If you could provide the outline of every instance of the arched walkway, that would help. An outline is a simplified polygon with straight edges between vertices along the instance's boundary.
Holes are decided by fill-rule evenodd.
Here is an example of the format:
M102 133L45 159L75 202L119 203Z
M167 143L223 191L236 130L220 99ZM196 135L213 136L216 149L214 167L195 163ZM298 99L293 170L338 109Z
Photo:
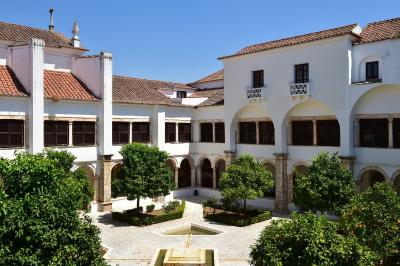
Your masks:
M273 188L272 188L264 193L264 197L276 198L275 197L275 184L276 170L275 166L272 163L266 162L263 164L266 169L270 172L271 172L273 180L274 180L274 184Z
M222 175L226 170L226 164L225 160L221 159L215 163L215 169L216 187L218 190L219 186L219 180L221 179Z
M359 189L361 192L365 190L379 182L383 182L385 181L385 177L383 173L377 169L369 169L371 170L367 170L363 171L361 176L359 180Z
M202 187L211 188L213 187L213 170L211 166L211 162L206 158L201 161L201 185Z
M90 166L88 165L82 165L84 166L80 166L75 170L77 171L81 170L82 171L86 174L94 190L94 193L93 200L97 200L98 186L98 181L95 174L95 170Z
M167 167L169 167L171 172L171 181L172 179L175 183L175 174L176 166L175 162L171 159L167 159L166 162Z
M307 165L303 164L298 164L293 167L292 168L292 172L290 176L289 175L288 190L288 198L289 202L293 202L293 191L296 184L296 178L298 175L307 174L309 169L309 168Z
M186 158L184 159L183 159L180 165L180 167L178 171L178 188L183 188L192 186L191 185L191 166L188 159Z

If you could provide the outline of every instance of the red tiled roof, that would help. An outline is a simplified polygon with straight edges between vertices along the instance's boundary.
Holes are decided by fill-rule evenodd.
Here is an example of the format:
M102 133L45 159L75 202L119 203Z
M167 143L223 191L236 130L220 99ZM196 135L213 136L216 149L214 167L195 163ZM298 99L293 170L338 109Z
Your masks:
M22 85L19 81L16 76L10 68L5 66L0 66L0 96L27 96L24 89Z
M45 41L45 45L49 47L54 47L58 48L61 47L65 47L83 50L86 50L83 48L74 48L71 43L70 39L66 37L60 33L55 32L51 32L47 30L39 29L20 25L9 23L4 22L0 22L0 40L12 41L17 42L21 44L27 44L33 38L41 39Z
M283 39L271 41L259 44L251 45L242 49L235 53L231 55L221 57L218 59L223 59L232 57L254 53L268 50L282 47L300 44L319 40L341 36L348 34L354 34L353 30L358 24L352 24L336 28L321 31L307 34L303 35L296 36Z
M192 83L190 84L202 83L214 81L223 80L224 78L224 73L223 69L222 69L203 78Z
M363 43L367 43L385 40L392 39L400 38L400 18L395 18L387 20L371 23L369 23L363 30L360 35L361 37L359 44Z
M113 76L113 102L120 103L144 104L155 105L163 105L182 106L182 105L174 101L163 94L159 90L169 87L172 89L182 85L183 86L187 85L176 83L168 82L135 78L118 76Z
M96 101L98 100L89 90L84 83L79 80L69 72L52 71L46 70L44 72L44 94L45 98L54 98L60 100L66 100L89 101Z
M197 106L201 107L206 106L210 106L223 105L224 103L224 88L215 88L211 89L200 89L198 90L189 97L192 98L208 98L208 99Z

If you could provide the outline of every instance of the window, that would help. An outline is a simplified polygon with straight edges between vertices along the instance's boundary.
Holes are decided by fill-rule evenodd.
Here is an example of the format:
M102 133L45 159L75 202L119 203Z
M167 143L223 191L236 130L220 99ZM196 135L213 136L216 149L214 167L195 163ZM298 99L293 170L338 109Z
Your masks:
M295 145L312 146L313 144L313 122L311 121L292 121L292 144Z
M360 131L360 147L373 147L388 148L388 119L360 119L359 123Z
M48 147L49 146L65 146L69 144L69 122L67 121L44 121L44 145Z
M295 65L295 83L308 83L309 81L309 65L308 63L306 64L301 64Z
M317 145L320 146L340 146L340 128L339 124L337 120L321 120L317 121Z
M24 121L22 120L14 120L9 119L5 120L0 120L0 148L19 147L23 147L24 145Z
M213 142L213 127L212 123L201 123L200 126L201 134L200 138L201 137L200 141L203 142Z
M191 142L191 124L187 123L181 123L179 124L178 125L178 136L179 142Z
M366 65L366 80L377 79L379 78L379 63L378 61L375 61L371 62L367 62Z
M252 71L253 84L253 88L260 88L264 87L264 71L262 70Z
M400 118L394 118L393 121L393 147L396 148L400 148Z
M165 123L165 142L167 143L176 142L176 123Z
M223 122L219 122L214 124L215 126L215 142L220 143L224 143L225 141L225 131L224 124Z
M271 121L266 121L264 122L260 122L258 123L259 131L259 143L262 144L266 144L273 145L275 144L274 135L274 129L273 122Z
M95 139L96 123L94 122L81 122L75 121L77 122L73 122L73 145L76 146L82 146L95 145Z
M115 144L124 144L129 143L129 123L127 122L112 122L112 143Z
M240 143L247 144L256 144L256 123L254 122L240 122L239 125L239 131L240 139Z
M133 122L132 125L132 142L135 142L146 143L150 142L150 123L148 122Z
M185 91L177 91L177 98L187 98L187 92Z

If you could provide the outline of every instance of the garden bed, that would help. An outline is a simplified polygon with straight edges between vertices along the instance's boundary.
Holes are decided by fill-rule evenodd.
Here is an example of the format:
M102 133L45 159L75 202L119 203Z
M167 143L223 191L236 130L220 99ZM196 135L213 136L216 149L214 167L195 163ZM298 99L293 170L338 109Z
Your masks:
M258 210L245 210L231 211L210 207L203 207L203 218L207 219L221 223L240 227L245 226L267 220L271 218L272 214L270 211Z
M150 212L138 212L137 209L128 210L121 212L112 212L112 217L113 219L128 223L137 226L145 226L172 220L182 218L185 208L185 201L183 201L179 204L169 204L165 207L161 209L154 210Z

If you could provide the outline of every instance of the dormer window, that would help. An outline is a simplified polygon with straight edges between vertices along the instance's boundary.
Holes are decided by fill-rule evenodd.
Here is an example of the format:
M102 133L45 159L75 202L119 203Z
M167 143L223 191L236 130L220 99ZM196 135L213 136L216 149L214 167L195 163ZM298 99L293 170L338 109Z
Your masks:
M308 83L309 81L309 64L307 63L305 64L299 64L295 65L295 82L296 84L303 83Z
M379 79L379 63L378 61L375 61L371 62L367 62L366 65L366 80L374 80Z
M255 88L260 88L264 87L264 71L262 70L252 71L252 87Z
M187 98L187 92L185 91L177 91L177 98Z

